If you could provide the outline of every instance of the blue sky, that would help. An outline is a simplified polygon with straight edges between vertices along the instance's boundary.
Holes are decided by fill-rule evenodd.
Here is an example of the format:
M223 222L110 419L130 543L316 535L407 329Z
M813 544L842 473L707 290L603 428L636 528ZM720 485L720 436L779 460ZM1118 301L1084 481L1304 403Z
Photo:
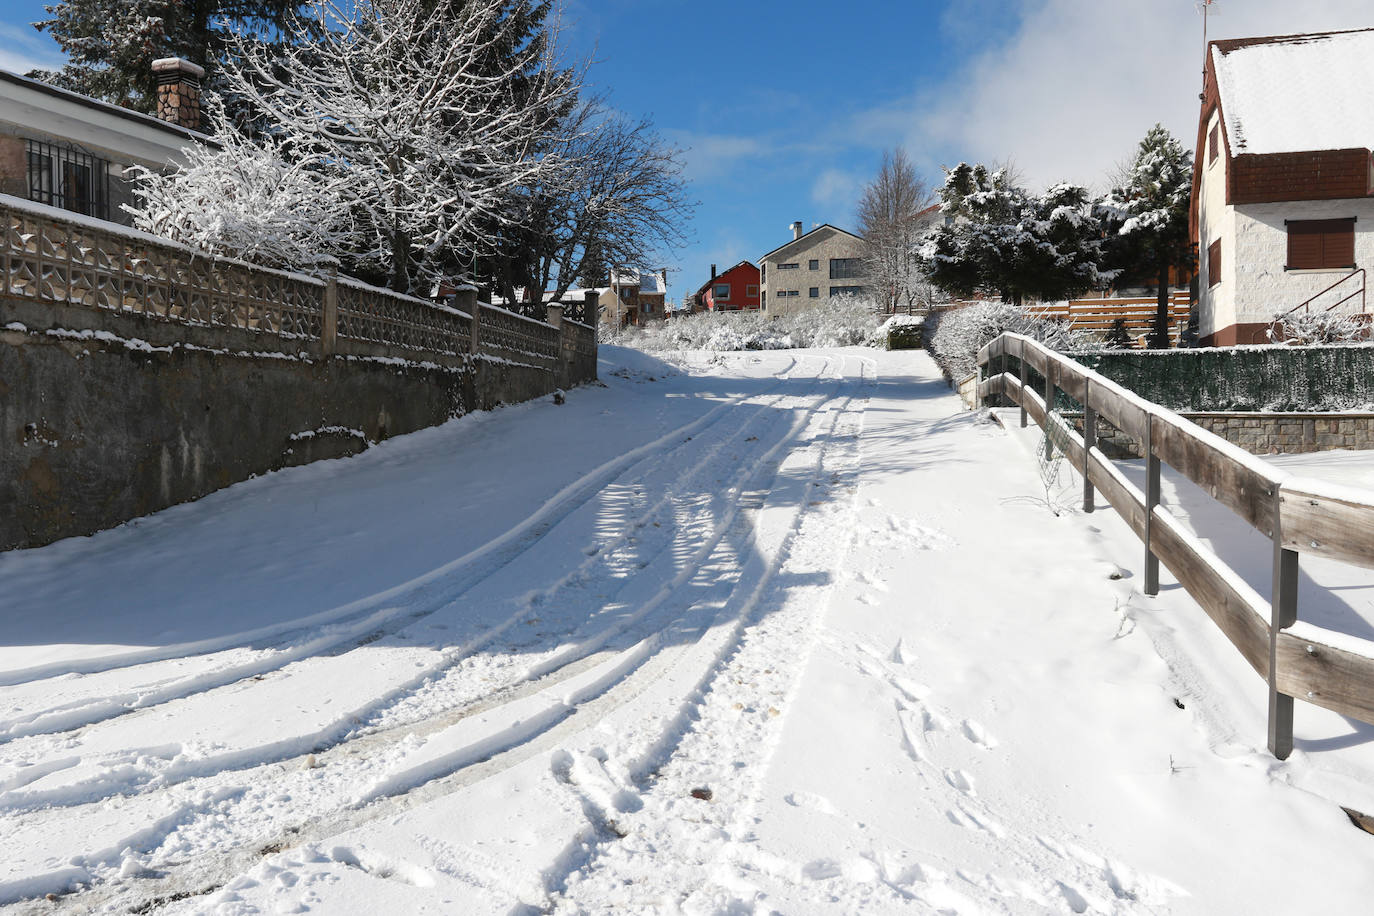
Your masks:
M1191 0L813 0L565 0L564 47L573 58L594 57L589 76L624 113L651 117L666 139L684 148L692 195L701 204L687 229L690 243L648 267L668 266L672 301L706 281L711 262L722 269L785 242L792 220L852 228L859 190L877 169L883 150L902 144L931 184L941 181L940 166L967 161L1012 161L1033 188L1064 179L1097 187L1151 125L1160 121L1191 147L1195 136L1202 53L1202 20ZM1218 0L1209 35L1218 38L1374 26L1371 0ZM0 0L0 67L19 70L59 62L55 47L26 24L45 15L41 0Z

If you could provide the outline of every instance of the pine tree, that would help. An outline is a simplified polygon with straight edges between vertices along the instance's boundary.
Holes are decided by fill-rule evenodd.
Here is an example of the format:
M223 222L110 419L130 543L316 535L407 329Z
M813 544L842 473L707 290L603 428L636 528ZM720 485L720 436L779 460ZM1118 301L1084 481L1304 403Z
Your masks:
M1068 184L1055 185L1037 197L1014 185L1005 169L990 171L984 166L961 163L949 171L941 191L942 213L953 220L933 231L917 251L920 264L933 283L957 295L996 293L1005 301L1019 305L1027 298L1046 300L1070 298L1102 284L1114 274L1103 269L1103 227L1097 209L1084 188Z
M57 72L35 71L29 75L56 85L146 113L156 110L156 85L150 64L156 59L177 56L205 67L207 87L220 88L220 66L233 31L240 28L269 39L282 33L288 18L302 6L301 0L61 0L45 8L52 18L33 23L36 29L49 32L66 54L70 62Z
M1148 131L1140 143L1124 184L1110 193L1104 203L1112 212L1112 262L1131 275L1155 280L1157 294L1157 310L1150 338L1151 348L1167 348L1169 344L1169 277L1171 268L1191 270L1194 256L1188 229L1189 207L1192 184L1192 155L1160 124Z

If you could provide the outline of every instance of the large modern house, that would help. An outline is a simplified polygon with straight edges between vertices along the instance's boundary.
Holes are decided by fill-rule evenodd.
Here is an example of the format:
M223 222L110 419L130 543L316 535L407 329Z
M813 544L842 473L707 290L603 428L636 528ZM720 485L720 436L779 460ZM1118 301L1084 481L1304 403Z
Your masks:
M158 171L183 160L182 149L211 141L200 133L200 67L174 57L154 63L159 79L159 117L147 115L0 70L0 193L127 225L131 218L120 207L133 201L125 170L135 165Z
M801 222L791 223L793 239L760 258L762 308L770 315L790 314L818 305L820 300L839 295L862 295L865 291L865 241L858 236L828 224L823 224L804 234Z
M1196 150L1191 225L1200 260L1198 317L1201 343L1221 346L1265 342L1274 316L1291 309L1360 311L1365 297L1365 269L1374 263L1374 199L1371 195L1371 148L1374 132L1374 29L1215 41L1208 48Z

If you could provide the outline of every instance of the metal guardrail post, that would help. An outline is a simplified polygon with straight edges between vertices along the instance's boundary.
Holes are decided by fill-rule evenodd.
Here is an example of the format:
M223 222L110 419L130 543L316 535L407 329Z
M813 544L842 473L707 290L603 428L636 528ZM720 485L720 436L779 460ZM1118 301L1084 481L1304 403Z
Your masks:
M1024 341L1018 356L1018 372L1022 397L1024 397L1026 382L1027 384L1027 370L1024 352ZM1024 404L1019 399L1020 409L1020 428L1026 428L1028 424L1028 416Z
M1268 748L1275 757L1281 760L1286 759L1293 751L1293 732L1294 698L1277 690L1277 644L1280 631L1297 623L1297 598L1299 555L1296 551L1284 549L1280 518L1281 500L1275 500L1273 531L1273 577L1271 601L1271 621L1269 633L1269 655L1268 678L1269 695L1268 712Z
M1153 509L1160 504L1160 485L1161 463L1153 448L1153 429L1156 418L1152 415L1147 415L1146 433L1144 445L1147 468L1145 511L1145 571L1144 594L1155 597L1159 590L1159 561L1152 550Z
M1084 421L1083 434L1084 440L1082 477L1083 475L1083 512L1088 513L1095 511L1094 498L1094 489L1089 476L1090 452L1097 445L1096 427L1097 415L1091 404L1090 399L1091 381L1084 377Z

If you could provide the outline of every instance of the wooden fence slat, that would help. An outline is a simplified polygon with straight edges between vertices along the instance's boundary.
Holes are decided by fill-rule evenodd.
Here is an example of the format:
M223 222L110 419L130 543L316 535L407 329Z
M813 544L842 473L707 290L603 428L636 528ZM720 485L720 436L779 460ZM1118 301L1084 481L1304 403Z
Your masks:
M1279 488L1280 521L1284 548L1324 557L1367 568L1374 568L1374 496L1362 499L1360 494L1323 493L1320 482L1289 478Z
M1275 647L1277 662L1277 687L1282 693L1366 722L1374 722L1374 692L1369 688L1374 682L1374 659L1283 631L1278 634Z
M1094 386L1094 398L1099 417L1142 444L1145 438L1149 412L1132 400L1122 395L1112 384L1099 384Z
M1081 365L1058 354L1053 354L1053 361L1056 368L1056 385L1071 398L1080 404L1084 403L1087 380L1087 376Z
M1158 508L1153 512L1152 531L1155 554L1235 646L1255 671L1263 677L1267 674L1269 660L1268 603L1196 538L1184 530L1181 524L1164 510Z
M1276 469L1267 473L1247 460L1239 460L1229 443L1183 419L1160 415L1154 424L1153 450L1164 461L1266 536L1271 535L1281 473Z

